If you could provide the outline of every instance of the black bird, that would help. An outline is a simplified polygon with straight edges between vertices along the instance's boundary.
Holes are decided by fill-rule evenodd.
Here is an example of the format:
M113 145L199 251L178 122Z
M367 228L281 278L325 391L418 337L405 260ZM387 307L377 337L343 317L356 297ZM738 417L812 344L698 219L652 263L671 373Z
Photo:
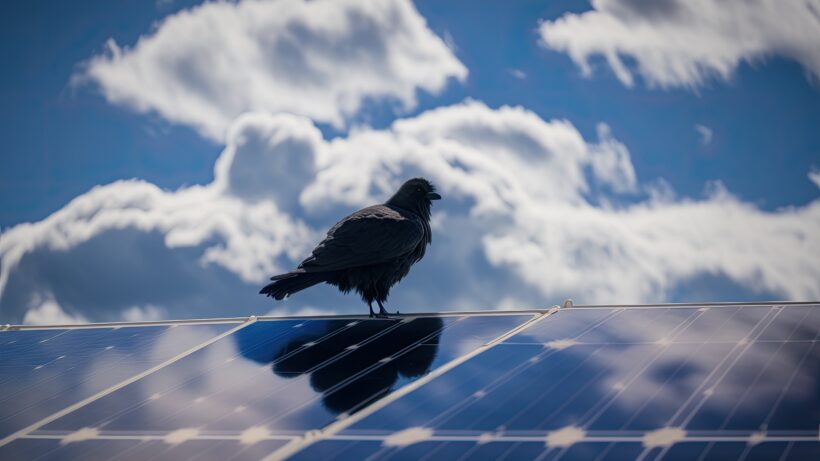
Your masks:
M287 273L271 277L272 281L259 292L279 300L323 281L338 287L344 294L354 289L370 307L370 317L374 315L372 304L375 300L380 308L379 315L388 314L383 305L388 296L390 288L406 276L412 265L421 259L432 240L430 221L432 201L442 198L429 181L422 178L413 178L404 183L398 191L385 203L364 208L344 218L329 230L326 237L296 269Z

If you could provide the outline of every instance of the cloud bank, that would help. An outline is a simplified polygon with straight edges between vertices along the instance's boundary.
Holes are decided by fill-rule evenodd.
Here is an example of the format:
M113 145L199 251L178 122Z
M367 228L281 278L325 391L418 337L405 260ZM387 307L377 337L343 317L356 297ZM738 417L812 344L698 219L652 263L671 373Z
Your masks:
M96 320L120 319L127 310L135 315L175 317L263 313L272 309L365 312L356 296L343 297L330 287L307 290L277 305L255 293L268 276L295 266L338 218L360 207L384 200L407 177L424 174L436 184L445 198L434 207L434 240L428 255L394 291L388 306L406 311L506 307L543 307L567 297L586 303L658 302L671 298L679 288L704 275L724 277L750 291L791 299L820 298L820 241L820 200L802 207L766 212L739 200L718 185L702 200L680 200L638 182L626 147L601 124L597 140L586 140L568 120L545 121L523 107L490 108L479 102L469 101L396 121L385 130L358 128L344 138L324 140L311 120L295 115L245 114L231 126L211 184L167 191L140 180L120 181L92 189L41 222L17 225L0 234L0 312L5 321L20 321L37 300L54 300L66 316ZM606 197L624 197L626 205L613 205Z
M775 0L592 0L593 10L579 14L567 14L553 21L545 21L538 27L543 46L568 54L586 77L592 74L590 60L594 55L603 57L621 82L627 86L633 86L635 74L639 74L650 87L699 87L712 78L727 80L742 61L754 63L776 54L799 62L816 80L820 75L820 0L781 1Z
M96 83L108 101L143 113L154 112L170 121L195 127L202 134L221 143L226 129L238 115L247 111L285 112L297 114L340 127L368 101L388 101L398 109L410 109L415 106L417 88L436 93L444 88L449 78L464 80L468 72L442 40L429 30L424 19L409 1L347 0L294 0L266 1L247 0L240 2L210 2L165 18L151 34L143 36L132 48L122 48L109 39L108 52L88 61L76 80Z

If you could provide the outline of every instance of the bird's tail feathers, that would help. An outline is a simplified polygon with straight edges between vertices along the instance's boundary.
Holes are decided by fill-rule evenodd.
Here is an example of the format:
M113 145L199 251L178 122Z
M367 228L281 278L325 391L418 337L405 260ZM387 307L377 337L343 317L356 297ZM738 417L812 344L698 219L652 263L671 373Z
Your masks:
M323 274L319 273L292 272L271 277L272 282L265 286L259 293L264 294L277 300L281 300L290 295L319 283L325 281Z

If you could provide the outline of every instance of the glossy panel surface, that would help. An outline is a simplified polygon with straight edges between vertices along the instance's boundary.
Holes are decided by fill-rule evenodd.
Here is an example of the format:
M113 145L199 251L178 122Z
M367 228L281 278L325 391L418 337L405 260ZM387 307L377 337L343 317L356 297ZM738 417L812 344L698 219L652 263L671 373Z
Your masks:
M159 364L238 325L238 323L212 324L108 328L23 330L0 332L0 439L56 412Z
M820 307L800 305L793 306L627 309L568 309L546 318L352 425L340 436L387 439L410 428L427 435L417 442L418 446L442 438L479 449L478 438L488 446L522 438L539 440L542 445L534 456L542 455L544 446L568 448L560 459L596 458L595 454L572 455L583 447L596 451L608 441L617 441L620 450L628 446L639 446L637 454L626 456L675 457L685 449L694 450L698 441L707 438L696 458L739 445L744 457L779 449L778 457L793 449L817 450L820 414ZM742 455L727 455L730 460Z
M0 448L0 459L11 460L37 459L38 461L89 460L103 459L168 461L200 459L205 460L258 460L285 444L285 440L263 440L252 443L244 443L239 440L189 440L182 443L173 443L162 440L141 440L136 436L129 439L106 439L88 440L62 444L56 439L19 439L6 446Z
M414 381L439 365L469 351L530 319L530 315L502 315L488 320L482 317L440 317L358 320L293 320L259 321L173 364L51 423L35 434L60 434L67 436L73 431L87 427L103 432L150 433L166 434L175 431L194 428L202 433L237 436L255 427L273 434L300 436L306 431L320 428L407 383Z
M363 440L329 440L319 442L288 459L295 461L365 459L372 460L410 461L421 460L508 460L571 461L632 461L639 458L645 450L640 442L577 443L567 447L549 447L543 442L494 442L478 444L472 442L450 441L422 442L403 447L385 446L382 442ZM742 443L718 442L714 443L679 443L666 450L659 448L647 451L644 459L669 461L680 460L718 461L731 459L758 460L776 460L799 461L820 459L820 444L808 442L770 442L753 445Z

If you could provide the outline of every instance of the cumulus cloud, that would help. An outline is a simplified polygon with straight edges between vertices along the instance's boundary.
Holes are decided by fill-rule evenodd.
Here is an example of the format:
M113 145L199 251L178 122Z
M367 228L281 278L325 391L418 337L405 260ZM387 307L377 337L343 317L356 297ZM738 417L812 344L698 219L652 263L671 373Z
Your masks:
M798 61L815 79L820 76L820 0L781 1L777 0L592 0L592 10L579 14L569 13L553 21L542 21L539 29L542 45L568 54L587 77L592 73L591 56L603 57L621 82L627 86L633 86L635 73L641 75L648 85L662 87L698 87L711 78L728 79L742 61L753 63L775 54Z
M163 320L165 316L162 309L152 305L148 305L143 307L137 306L133 306L125 310L122 314L122 320L128 322L142 322Z
M364 312L356 296L341 296L331 287L316 287L276 305L255 293L268 276L295 266L338 218L362 206L384 200L407 176L424 175L437 184L445 199L435 204L435 236L429 254L393 292L388 305L406 311L506 307L542 307L570 296L578 302L613 303L664 301L701 276L724 277L754 294L792 299L820 298L820 241L811 237L820 234L820 201L770 213L738 200L717 183L702 200L677 199L670 193L646 192L638 182L627 148L602 124L596 140L587 140L566 120L546 121L521 107L490 108L479 102L470 101L397 121L385 129L356 128L346 137L326 141L308 119L290 115L246 114L232 125L212 183L167 192L141 180L120 181L88 191L42 222L18 225L0 234L0 311L5 319L18 322L33 299L47 292L62 307L93 320L117 318L134 306L152 306L167 317L258 314L268 312ZM612 205L597 195L629 197L625 205Z
M700 135L701 141L702 146L707 146L711 143L713 136L713 130L706 126L697 123L694 127L696 132Z
M127 180L97 187L73 200L62 209L40 222L20 224L0 234L0 309L5 315L20 316L20 308L43 293L50 293L63 305L90 311L88 318L120 321L122 311L128 310L128 318L152 319L159 316L161 308L172 315L178 315L181 309L190 314L223 312L238 284L261 283L267 274L285 269L308 249L307 245L315 239L314 232L300 220L287 213L289 183L300 170L281 170L277 167L303 164L301 143L320 142L321 135L308 119L294 116L249 115L238 119L231 131L211 184L166 191L141 180ZM272 191L248 176L248 170L255 170L257 177L285 188ZM260 186L259 193L271 192L264 200L246 191L248 186ZM269 161L258 156L259 150L277 158ZM287 136L280 136L279 129L287 130ZM219 303L223 311L212 310Z
M26 311L23 319L23 323L34 325L50 325L59 324L63 325L83 323L87 323L87 319L81 315L73 315L66 313L54 299L44 299L41 303L37 303L37 295L33 300L33 305Z
M240 2L212 2L168 16L148 35L141 37L133 47L121 47L109 39L107 53L90 59L76 81L94 81L109 101L142 112L154 112L171 121L192 126L213 140L222 141L227 127L240 114L247 111L287 112L308 116L314 120L341 126L369 100L387 100L402 110L415 107L417 88L436 93L444 88L449 78L464 80L468 72L444 42L428 28L424 19L409 1L347 0L294 0L266 1L247 0Z
M811 171L809 172L808 176L811 181L819 188L820 188L820 169L813 167Z

